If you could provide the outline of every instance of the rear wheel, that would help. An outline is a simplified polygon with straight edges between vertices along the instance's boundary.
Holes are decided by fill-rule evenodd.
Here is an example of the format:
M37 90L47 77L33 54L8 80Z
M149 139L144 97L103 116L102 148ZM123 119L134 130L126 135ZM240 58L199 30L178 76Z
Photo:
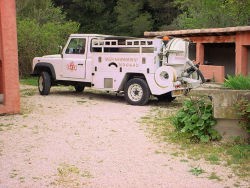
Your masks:
M168 92L168 93L161 95L156 96L159 102L160 101L172 102L176 97L172 97L172 96L171 92Z
M134 78L130 80L129 80L126 85L125 88L125 98L128 103L132 105L144 105L148 102L150 95L150 91L148 86L145 80L138 78Z
M82 92L84 90L85 86L83 84L79 83L78 84L73 87L75 87L75 91L78 92Z
M51 78L48 72L41 72L38 79L38 89L40 94L43 95L48 95L50 91L51 83Z

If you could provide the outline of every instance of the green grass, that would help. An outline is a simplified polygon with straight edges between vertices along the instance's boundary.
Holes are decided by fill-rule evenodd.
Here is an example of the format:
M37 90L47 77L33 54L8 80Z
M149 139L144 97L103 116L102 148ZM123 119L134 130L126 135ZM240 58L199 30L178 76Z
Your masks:
M228 147L227 151L226 151L228 155L230 155L232 159L232 160L227 162L230 164L243 164L249 162L250 162L250 145L244 144L246 145L235 145ZM250 171L250 168L247 169Z
M63 163L59 165L59 166L57 169L57 177L54 182L50 183L53 185L61 187L83 187L85 184L84 178L85 179L93 178L92 174L87 170L81 171L77 166L69 164Z
M240 75L232 76L228 75L228 78L225 80L224 85L226 87L231 89L242 90L250 90L250 76L246 76Z
M214 172L212 172L208 178L212 180L216 180L221 181L223 180Z
M79 104L83 104L87 102L88 101L82 100L78 100L77 103Z
M210 161L211 164L220 164L220 160L218 155L216 154L210 154L207 158L206 156L206 160L209 161Z
M10 123L8 124L6 124L0 123L0 131L9 130L15 125Z
M193 175L197 176L203 173L205 173L205 171L199 167L195 167L191 169L190 170L190 171Z
M196 160L203 159L214 165L222 165L231 167L236 175L245 178L250 178L250 145L241 141L233 141L229 143L216 142L202 143L194 143L189 139L187 134L183 133L177 132L171 122L171 115L168 115L170 111L166 108L154 108L147 116L141 119L142 123L147 125L150 133L159 139L163 142L170 143L174 144L176 149L172 151L172 156L181 157L185 154L188 159ZM177 111L177 109L172 111L173 116L173 111Z
M20 79L20 83L24 85L38 86L37 85L37 81L38 83L37 78L38 77L24 77Z
M9 176L10 174L10 178L14 178L18 176L18 171L14 169L10 172Z
M33 96L37 93L37 89L35 88L36 89L31 88L33 89L25 89L21 90L21 96L24 97Z
M79 174L80 172L80 171L76 166L67 164L61 164L60 167L57 168L59 176L67 176L72 173L73 174Z

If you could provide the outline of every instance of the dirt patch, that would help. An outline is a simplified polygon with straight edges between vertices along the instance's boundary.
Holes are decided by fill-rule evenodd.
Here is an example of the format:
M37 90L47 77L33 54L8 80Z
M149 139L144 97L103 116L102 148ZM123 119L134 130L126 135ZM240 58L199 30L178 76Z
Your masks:
M226 168L200 164L195 161L188 162L182 161L170 154L158 152L161 148L160 144L154 142L152 138L148 136L140 122L140 118L144 116L154 107L159 105L156 101L152 100L148 106L132 106L126 104L123 97L112 94L97 94L89 90L79 95L70 89L66 89L62 87L54 88L49 96L41 96L31 87L22 87L22 114L5 116L0 116L0 187L105 187L223 187L236 185L249 186L234 177L229 177L220 181L215 179L211 180L207 178L209 171L220 171L225 172L225 176L230 175L230 171ZM194 176L189 170L201 165L206 170L207 174L201 177ZM167 105L163 103L160 107Z

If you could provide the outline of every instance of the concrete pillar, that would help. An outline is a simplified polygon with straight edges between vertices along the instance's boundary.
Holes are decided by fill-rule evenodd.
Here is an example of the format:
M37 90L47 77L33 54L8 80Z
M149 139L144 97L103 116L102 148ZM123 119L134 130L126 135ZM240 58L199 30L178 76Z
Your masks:
M196 63L204 64L204 44L199 42L197 42L196 45Z
M18 64L17 43L16 20L16 9L15 0L0 0L0 35L1 40L0 47L0 55L2 63L2 70L0 74L1 78L1 85L4 98L3 104L0 104L0 113L18 113L20 110L19 82L18 73Z

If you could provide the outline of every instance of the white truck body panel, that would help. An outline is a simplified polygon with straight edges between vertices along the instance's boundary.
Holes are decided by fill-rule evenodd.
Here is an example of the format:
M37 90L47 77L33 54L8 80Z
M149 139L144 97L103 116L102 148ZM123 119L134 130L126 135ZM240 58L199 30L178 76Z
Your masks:
M156 95L160 95L171 91L187 89L190 85L176 87L177 81L181 79L183 71L189 66L185 63L188 61L188 42L182 39L172 39L164 46L162 39L141 39L125 37L118 37L109 35L87 34L71 34L61 54L43 56L34 58L33 63L33 71L39 63L47 63L52 65L55 71L55 79L58 81L63 81L82 82L91 83L92 88L110 91L123 91L127 77L131 74L144 76L150 89L151 94ZM188 84L200 84L199 81L192 79L185 79Z

